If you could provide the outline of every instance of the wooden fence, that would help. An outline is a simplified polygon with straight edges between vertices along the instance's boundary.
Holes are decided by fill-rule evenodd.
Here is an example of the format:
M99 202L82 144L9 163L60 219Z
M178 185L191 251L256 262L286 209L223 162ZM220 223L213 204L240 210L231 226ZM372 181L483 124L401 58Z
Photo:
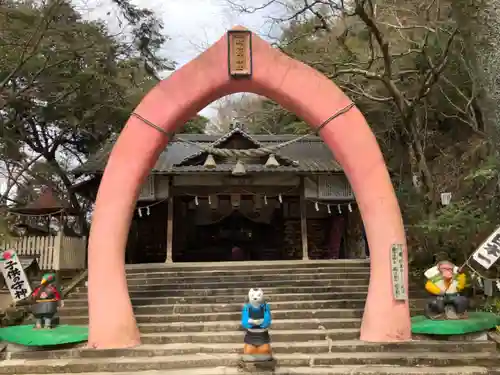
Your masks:
M85 247L86 242L84 237L67 237L59 233L55 236L27 236L0 244L0 250L5 250L10 249L15 250L19 255L36 257L40 267L43 270L73 270L86 268L85 259L86 248Z

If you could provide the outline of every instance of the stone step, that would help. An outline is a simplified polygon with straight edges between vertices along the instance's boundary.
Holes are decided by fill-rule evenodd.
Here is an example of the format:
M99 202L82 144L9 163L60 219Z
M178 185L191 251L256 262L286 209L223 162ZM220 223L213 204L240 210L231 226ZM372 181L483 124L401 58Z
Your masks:
M236 331L242 331L241 324L239 321L217 321L215 322L206 322L202 323L198 322L167 323L161 324L148 323L140 324L140 329L142 333L156 333L167 332L171 333L188 332L213 332ZM318 319L312 320L308 319L288 320L273 320L272 324L272 328L276 330L285 330L289 329L300 330L329 329L341 329L345 328L352 329L359 329L361 323L361 319L357 318L351 319Z
M163 332L141 333L141 343L147 345L156 345L173 344L177 345L186 344L238 344L243 345L244 331L240 330L234 331L226 331L220 332L216 331L188 332ZM326 329L295 330L286 329L284 330L272 329L269 331L273 341L282 342L300 342L336 340L355 340L359 338L359 328L348 328Z
M246 295L242 294L239 295L215 296L205 296L173 297L151 297L141 298L133 297L132 302L134 306L144 306L170 304L225 304L244 303ZM266 294L266 301L270 303L292 301L338 300L361 299L366 299L367 292L353 292L349 293L335 292L333 293L320 293L308 294L304 293L286 294ZM77 299L76 295L65 301L65 307L79 307L86 306L88 302L86 295L79 294ZM414 298L418 297L422 298L426 297L425 291L410 294Z
M232 288L196 289L166 289L162 288L153 290L146 290L140 291L135 288L128 293L132 299L137 298L148 298L163 297L167 296L172 297L209 297L218 296L237 295L244 299L247 295L249 288ZM263 288L266 296L292 294L303 294L308 295L312 294L341 293L353 294L358 293L367 293L368 289L368 284L357 286L348 285L344 286L319 286L275 287ZM70 293L68 299L87 299L87 289L81 286L79 289ZM426 295L425 290L421 287L414 287L409 290L411 298L415 295Z
M209 313L240 312L242 308L242 303L234 303L232 304L164 304L144 306L134 306L134 312L137 314L182 314L199 313L197 314ZM362 308L365 304L365 299L351 299L347 300L330 300L274 302L270 304L272 311L296 309L309 309L313 310L343 308ZM80 307L65 307L60 310L60 316L66 316L87 314L87 305Z
M224 332L192 332L170 333L157 333L141 334L141 340L143 344L168 344L191 343L238 343L243 345L244 331L226 331ZM281 330L271 329L269 332L273 340L284 342L301 342L325 340L354 340L359 338L359 328L340 328L328 330L323 329L303 330Z
M228 320L239 321L241 318L241 311L235 311L233 312L212 313L202 314L198 313L188 314L136 314L135 316L138 323L159 323L182 322L198 322L221 321L230 321ZM313 310L307 309L276 310L272 312L273 320L278 319L307 319L336 318L360 318L363 312L363 308L351 309L329 309ZM71 314L63 317L63 324L88 324L88 317L86 310L84 315ZM65 309L61 309L61 314L63 314Z
M131 273L127 272L127 279L131 280L137 278L141 279L149 277L181 278L186 277L196 277L200 278L211 277L223 277L238 276L242 274L242 270L240 269L235 270L229 269L219 270L221 269L207 269L196 271L177 271L166 268L165 270L155 270L143 272ZM313 269L311 268L291 268L289 269L280 267L248 270L248 274L255 275L263 275L261 276L292 273L296 275L301 274L324 273L330 274L341 273L369 273L370 271L369 267L357 266L348 266L344 267L318 267Z
M135 357L116 357L111 362L109 358L79 358L64 360L55 359L43 360L25 360L21 359L5 360L0 362L0 374L38 374L100 372L126 372L172 370L181 369L186 373L191 368L226 366L236 367L239 362L239 354L205 354L174 356ZM348 353L330 353L309 355L296 353L275 355L276 362L279 367L298 367L349 366L369 366L380 365L405 366L433 366L437 367L448 366L467 366L473 363L475 367L497 367L500 359L497 353L441 353L393 351L389 353L364 353L360 352ZM461 374L459 370L456 374Z
M205 296L183 297L160 297L132 298L132 302L134 306L147 306L154 305L177 304L240 304L244 304L246 295L230 295L228 296ZM359 292L355 293L329 293L307 294L292 294L266 295L266 301L269 303L293 301L337 300L360 299L366 298L366 292ZM87 298L83 298L75 299L75 297L65 301L65 307L69 308L86 306L88 302Z
M319 280L333 280L335 281L340 279L345 280L369 280L369 273L333 273L301 274L295 275L291 273L289 274L283 274L267 275L265 278L261 275L243 275L225 276L203 277L190 277L174 278L154 277L136 278L128 280L128 286L145 286L153 284L180 284L189 286L198 284L210 284L239 283L244 282L252 284L268 283L285 282L305 282L309 283Z
M362 342L358 340L346 340L330 341L323 340L319 341L297 342L279 342L273 341L272 345L274 353L278 354L293 353L307 353L311 354L330 353L340 353L365 352L374 353L400 351L410 352L457 353L467 353L490 352L495 351L495 344L491 342L484 342L414 341L402 343L379 344ZM2 359L23 359L30 360L91 358L141 357L225 353L242 354L242 342L239 343L215 343L203 344L195 343L152 345L142 345L136 348L107 350L75 349L47 351L34 351L3 353Z
M448 367L416 367L381 365L369 365L360 367L355 365L334 365L327 367L286 367L284 366L277 368L271 372L260 371L250 373L256 375L407 375L481 375L500 375L500 368L491 368L476 366ZM130 372L113 372L113 375L135 375L139 374L148 375L242 375L243 373L240 369L233 367L218 366L220 367L186 369L178 370L161 370ZM110 373L97 372L99 373L80 373L80 375L109 375Z
M137 292L142 291L154 291L160 289L186 290L191 289L218 289L222 288L231 289L237 289L244 288L246 289L258 287L264 289L276 287L307 287L316 286L320 287L335 286L344 286L348 285L357 286L368 286L368 277L361 279L340 279L336 280L328 279L298 280L280 280L276 281L268 280L260 280L255 282L249 281L236 281L227 283L223 282L207 283L201 282L189 284L181 283L166 283L160 279L155 279L155 284L150 283L129 285L129 290ZM78 287L76 291L81 291L86 290L86 287Z
M212 296L240 295L243 299L246 297L249 289L248 287L236 288L218 288L182 289L167 289L162 286L157 289L150 289L142 290L139 288L130 288L129 294L131 298L161 297L168 296L175 297ZM358 292L367 292L368 288L367 282L365 285L355 286L350 285L342 286L296 286L292 287L288 286L263 288L266 295L301 293L307 294L318 293L341 292L355 293ZM87 287L80 287L70 293L69 298L87 298Z
M311 260L307 261L299 260L293 260L289 261L255 261L233 262L206 262L184 263L173 263L169 264L161 263L139 264L126 266L126 270L127 274L132 274L163 271L182 272L189 272L210 270L227 271L250 271L268 269L274 269L289 270L309 268L309 269L324 268L334 268L363 267L369 269L370 265L369 261L365 260Z
M160 333L164 332L168 333L185 332L214 332L235 331L242 330L240 321L235 320L233 321L217 321L195 322L181 322L159 323L139 323L139 328L142 333ZM273 329L284 330L292 328L295 330L328 329L355 328L359 329L361 322L361 318L336 318L328 319L295 319L273 320L272 325ZM74 322L73 318L65 318L63 323ZM27 321L34 324L34 318ZM79 324L86 324L80 322Z
M241 311L235 312L209 313L205 314L196 313L190 314L136 314L135 316L138 323L159 323L182 322L195 322L232 321L239 321L241 318ZM278 319L326 319L330 318L335 319L361 318L363 313L363 308L355 309L322 309L318 310L304 309L280 310L276 310L272 312L273 320ZM62 317L64 324L84 325L88 324L88 314L83 315L68 315ZM411 308L411 314L414 315L422 314L422 308ZM64 309L60 311L63 313Z

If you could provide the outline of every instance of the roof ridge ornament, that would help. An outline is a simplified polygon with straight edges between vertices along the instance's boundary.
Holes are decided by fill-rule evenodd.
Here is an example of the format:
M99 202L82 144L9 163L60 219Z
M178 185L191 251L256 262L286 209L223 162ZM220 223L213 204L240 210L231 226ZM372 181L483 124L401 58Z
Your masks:
M235 131L239 131L245 133L246 133L247 130L245 124L237 120L235 120L231 122L230 127L230 133L234 133Z

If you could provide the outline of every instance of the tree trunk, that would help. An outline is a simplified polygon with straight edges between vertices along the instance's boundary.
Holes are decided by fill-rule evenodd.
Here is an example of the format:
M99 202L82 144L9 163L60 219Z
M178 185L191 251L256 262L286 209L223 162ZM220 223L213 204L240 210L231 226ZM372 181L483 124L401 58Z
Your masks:
M406 131L402 136L407 145L410 162L412 176L418 176L419 181L423 184L416 186L416 191L425 196L428 199L430 204L427 206L429 215L433 216L437 209L437 196L434 183L433 176L426 157L424 148L420 134L420 130L418 124L418 114L414 114L416 109L412 109L412 115L403 117L404 127ZM414 186L417 185L414 180Z
M71 204L73 208L77 209L79 213L78 217L80 226L82 230L82 235L87 237L89 230L85 216L85 215L75 193L73 192L71 188L73 184L68 177L67 174L60 166L54 158L48 158L44 155L50 165L50 166L54 168L54 172L60 177L65 187Z

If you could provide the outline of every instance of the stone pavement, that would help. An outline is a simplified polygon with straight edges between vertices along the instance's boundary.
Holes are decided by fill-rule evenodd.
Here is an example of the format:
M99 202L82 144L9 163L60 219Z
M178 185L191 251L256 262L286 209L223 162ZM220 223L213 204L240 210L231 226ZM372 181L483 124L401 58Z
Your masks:
M96 351L79 348L54 351L37 351L5 353L4 360L0 362L0 374L43 374L62 373L132 375L200 375L241 374L238 364L243 344L243 333L239 325L241 306L250 287L263 287L272 308L273 321L271 334L277 367L272 371L255 369L255 374L419 374L423 375L478 374L500 374L500 357L493 342L417 341L382 345L358 341L359 329L369 279L369 264L365 261L340 261L311 261L253 262L159 265L136 265L127 268L130 293L142 335L143 346L130 349ZM86 288L81 286L70 294L61 313L61 321L72 324L87 324ZM421 309L424 295L419 287L412 293L415 312Z

